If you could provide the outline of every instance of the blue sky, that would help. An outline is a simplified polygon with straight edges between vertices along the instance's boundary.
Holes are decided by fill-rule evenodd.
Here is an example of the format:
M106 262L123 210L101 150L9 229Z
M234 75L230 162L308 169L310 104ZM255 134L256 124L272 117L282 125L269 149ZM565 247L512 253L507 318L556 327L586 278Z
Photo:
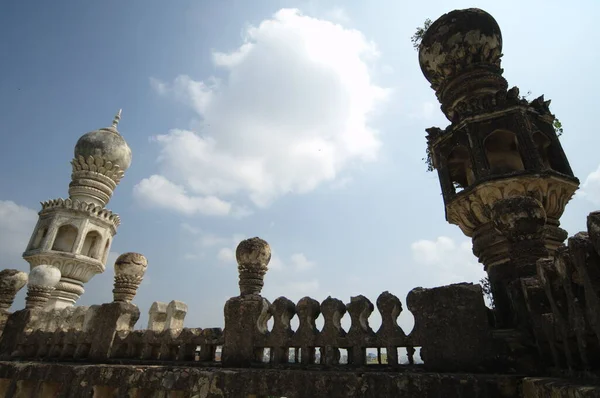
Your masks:
M567 6L561 1L436 1L404 3L395 1L171 1L3 2L0 6L0 112L2 143L0 161L0 268L29 269L21 256L36 220L40 201L67 196L73 146L82 134L109 125L118 108L124 108L119 129L133 150L132 164L107 207L121 215L122 223L112 247L112 261L120 252L137 251L149 257L149 270L135 300L143 315L138 327L144 327L152 301L182 300L189 305L186 327L221 326L224 300L238 293L236 267L231 255L240 239L259 235L270 243L275 254L262 293L271 300L284 295L295 301L306 295L322 301L328 294L348 302L352 295L363 294L373 301L386 289L403 299L410 289L478 279L484 274L471 252L470 242L456 226L446 224L437 176L427 172L422 159L425 149L425 127L447 125L431 89L422 75L410 39L416 27L451 10L475 6L490 12L500 24L504 39L503 67L509 84L553 100L551 108L565 126L562 142L583 191L569 205L561 222L571 235L585 228L585 216L600 204L599 137L595 128L599 34L593 23L599 14L600 3L580 0ZM112 263L89 283L79 303L88 305L112 300ZM411 325L407 310L401 317L403 325ZM24 305L21 292L14 308Z

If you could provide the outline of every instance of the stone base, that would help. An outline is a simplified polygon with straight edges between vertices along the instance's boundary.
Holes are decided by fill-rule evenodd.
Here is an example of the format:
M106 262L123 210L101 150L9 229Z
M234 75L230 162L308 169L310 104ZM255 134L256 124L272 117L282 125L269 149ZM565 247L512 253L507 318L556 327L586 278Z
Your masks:
M83 283L72 279L63 277L56 287L45 307L47 309L62 309L74 306L76 302L84 292Z

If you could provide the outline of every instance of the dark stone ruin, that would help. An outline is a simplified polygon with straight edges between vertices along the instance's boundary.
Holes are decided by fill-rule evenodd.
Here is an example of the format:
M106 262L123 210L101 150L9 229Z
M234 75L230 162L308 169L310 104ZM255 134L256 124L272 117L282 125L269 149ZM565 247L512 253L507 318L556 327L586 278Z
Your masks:
M416 288L409 292L405 303L416 323L408 335L396 322L404 306L398 297L385 291L374 302L363 296L352 297L347 303L330 296L321 303L307 296L295 303L282 296L272 302L260 295L271 254L270 246L258 237L241 242L237 249L240 295L229 299L224 306L225 328L184 328L183 321L188 307L181 302L153 303L147 330L133 330L141 312L131 302L147 265L145 258L133 252L119 257L113 303L48 310L44 306L60 278L50 266L37 265L30 272L26 309L9 313L16 292L26 284L27 275L14 270L0 271L0 396L11 397L383 397L600 397L600 211L588 215L587 230L568 239L558 220L578 186L553 126L555 118L543 96L531 101L521 98L517 87L509 89L501 68L502 38L499 26L490 15L479 9L455 10L439 18L426 30L419 48L419 62L451 125L427 129L428 152L439 177L447 218L473 240L473 251L488 272L495 308L486 308L481 286L464 283L428 289ZM378 330L370 328L369 319L375 308L383 319ZM347 312L352 323L346 331L340 321ZM325 323L320 331L315 322L320 315ZM298 317L298 328L291 327L293 318ZM272 330L266 324L273 317Z

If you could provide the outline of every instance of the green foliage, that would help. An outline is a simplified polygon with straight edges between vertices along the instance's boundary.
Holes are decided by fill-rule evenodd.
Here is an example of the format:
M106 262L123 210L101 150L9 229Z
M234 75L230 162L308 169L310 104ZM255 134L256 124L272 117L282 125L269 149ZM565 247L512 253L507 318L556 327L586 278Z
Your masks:
M563 133L563 129L562 124L558 118L555 118L553 122L553 127L557 135L557 137L560 137Z
M426 162L428 172L432 172L435 169L433 164L432 155L431 149L429 145L427 145L426 150L426 157L422 158L422 160Z
M558 138L559 137L564 133L562 124L559 119L555 117L555 118L552 125ZM531 94L531 91L529 91L524 95L518 97L521 99L527 100L527 96L528 98Z
M419 48L424 35L432 23L432 22L429 18L427 19L426 19L423 26L417 28L415 34L411 37L411 41L415 50L418 50Z
M480 283L482 287L482 290L484 295L487 299L490 305L491 309L495 309L494 299L492 294L491 287L489 279L489 277L487 277L480 279Z

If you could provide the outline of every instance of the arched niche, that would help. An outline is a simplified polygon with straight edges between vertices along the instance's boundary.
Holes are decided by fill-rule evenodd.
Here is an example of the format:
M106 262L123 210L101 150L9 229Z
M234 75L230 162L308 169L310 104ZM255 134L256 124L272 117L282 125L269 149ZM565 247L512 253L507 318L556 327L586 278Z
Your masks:
M519 150L517 138L515 133L505 130L496 130L487 137L484 142L485 151L490 167L491 174L499 174L508 173L516 171L524 170L524 165Z
M561 155L562 151L550 138L540 131L534 132L532 137L543 163L544 169L551 169L564 174L570 174L570 170L566 166L563 158Z
M459 145L452 149L447 158L447 165L451 181L456 189L459 190L463 189L470 185L474 180L474 175L469 151L464 145Z
M39 228L38 228L35 235L30 248L32 250L40 248L41 244L43 240L47 235L48 231L48 226L43 226Z
M102 236L99 232L92 230L87 233L81 250L81 254L93 258L100 259L101 255L100 249Z
M52 246L52 250L66 252L73 252L75 242L78 234L78 230L75 226L68 224L60 226L57 232Z
M543 167L545 169L552 169L549 159L549 149L551 142L549 138L544 134L538 131L533 133L532 137L535 145L542 161Z

